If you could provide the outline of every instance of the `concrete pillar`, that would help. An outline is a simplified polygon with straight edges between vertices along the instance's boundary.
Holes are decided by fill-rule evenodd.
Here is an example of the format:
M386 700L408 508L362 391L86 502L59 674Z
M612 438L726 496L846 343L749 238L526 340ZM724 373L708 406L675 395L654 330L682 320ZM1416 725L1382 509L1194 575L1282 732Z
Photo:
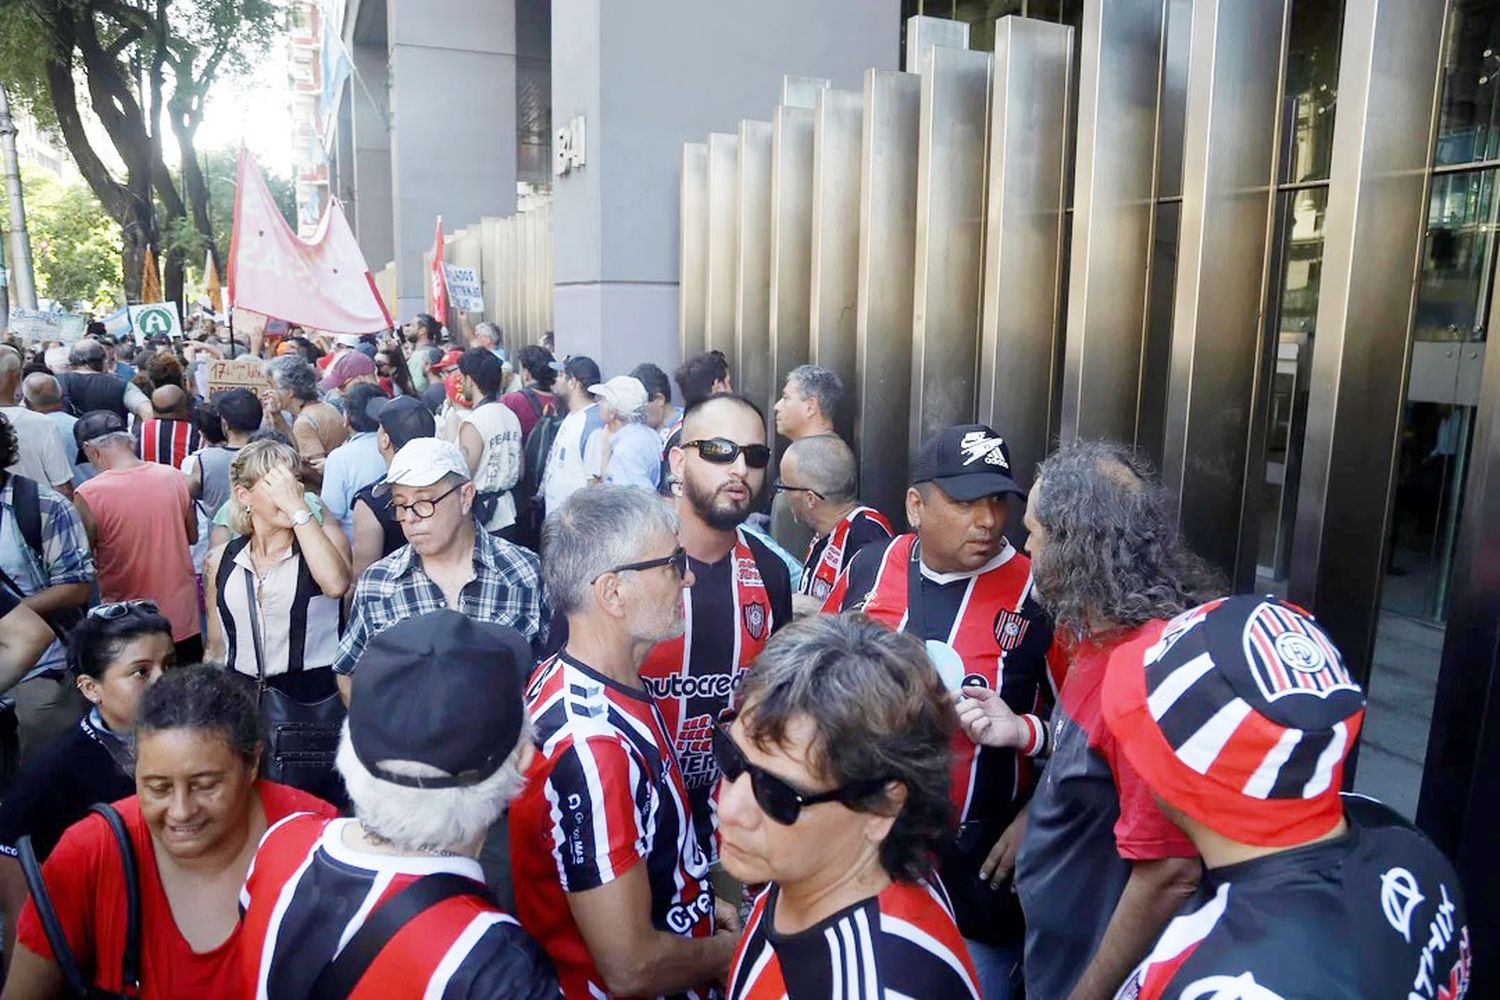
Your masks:
M484 215L510 215L516 210L516 73L515 0L387 0L392 135L390 148L399 317L403 320L422 308L425 281L420 254L431 247L436 217L441 214L449 232L478 222Z
M695 0L554 0L552 28L553 121L560 124L582 115L587 137L586 164L554 180L555 326L557 351L595 356L607 376L622 372L647 359L672 372L680 361L678 291L680 174L683 142L704 142L710 132L730 132L741 119L767 119L779 101L784 74L829 78L837 87L858 88L867 67L894 69L899 61L900 7L898 0L761 0L753 4L704 3Z
M349 85L349 99L351 103L353 204L350 219L368 265L376 271L394 259L391 140L390 136L387 50L385 43L375 44L357 44L352 47L354 70Z

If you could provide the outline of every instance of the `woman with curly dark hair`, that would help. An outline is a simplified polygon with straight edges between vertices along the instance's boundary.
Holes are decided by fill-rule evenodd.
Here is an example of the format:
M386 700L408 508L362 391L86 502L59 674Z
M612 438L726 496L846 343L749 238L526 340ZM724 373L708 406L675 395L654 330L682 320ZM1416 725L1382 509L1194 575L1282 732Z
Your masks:
M739 686L734 713L713 729L714 756L723 775L717 802L722 864L729 874L747 883L770 883L752 907L728 982L728 996L814 996L838 999L898 995L928 998L979 998L977 975L940 883L932 872L932 857L953 823L949 793L952 738L956 723L950 697L919 641L860 614L812 617L787 627L771 639Z
M1079 441L1059 449L1039 466L1025 516L1035 593L1057 624L1056 640L1068 666L1045 740L1050 759L1028 810L1027 829L1016 860L1015 883L1026 916L1025 977L1028 996L1110 997L1144 955L1154 938L1197 885L1201 867L1192 843L1168 820L1101 720L1100 690L1115 650L1138 641L1156 642L1170 619L1220 593L1209 569L1179 541L1172 501L1141 457L1120 444ZM989 690L966 687L957 711L974 742L992 746L1018 746L1030 738L1029 729Z

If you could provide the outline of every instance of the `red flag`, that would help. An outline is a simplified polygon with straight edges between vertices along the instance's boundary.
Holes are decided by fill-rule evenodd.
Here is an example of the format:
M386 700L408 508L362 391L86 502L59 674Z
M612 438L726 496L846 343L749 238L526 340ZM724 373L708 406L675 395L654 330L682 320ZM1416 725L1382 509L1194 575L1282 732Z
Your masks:
M429 288L432 306L431 313L439 324L446 324L447 295L446 280L443 264L443 241L442 218L439 214L437 219L435 239L432 251L432 258Z
M391 321L361 252L337 200L331 200L310 240L301 240L286 222L253 160L242 147L239 155L238 180L228 268L228 295L231 307L334 333L377 332L391 327Z

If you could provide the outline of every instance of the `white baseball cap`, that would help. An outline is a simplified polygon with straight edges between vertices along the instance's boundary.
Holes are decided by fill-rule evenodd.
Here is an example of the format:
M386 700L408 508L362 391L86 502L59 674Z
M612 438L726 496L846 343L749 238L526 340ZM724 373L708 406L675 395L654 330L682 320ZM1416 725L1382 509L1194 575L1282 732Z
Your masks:
M335 335L334 339L335 343L341 346L356 347L360 342L360 335L351 333L341 333Z
M644 408L648 398L646 391L641 381L631 376L622 375L613 377L603 383L590 386L589 392L606 402L619 414L626 416L637 414Z
M383 494L395 485L422 487L433 485L449 474L457 475L466 480L471 478L469 467L460 449L452 442L432 437L412 439L397 451L384 480L376 486L373 492L378 495Z

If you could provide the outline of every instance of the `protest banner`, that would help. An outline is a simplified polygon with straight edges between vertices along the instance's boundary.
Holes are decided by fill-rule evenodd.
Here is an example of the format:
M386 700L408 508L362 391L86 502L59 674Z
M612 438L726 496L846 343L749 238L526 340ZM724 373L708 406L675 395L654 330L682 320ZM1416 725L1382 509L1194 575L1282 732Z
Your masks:
M207 366L207 393L210 398L219 393L237 388L247 389L258 394L270 386L260 361L254 358L243 358L233 360L225 359L211 360Z
M449 301L458 309L465 312L483 312L484 306L481 282L476 269L445 264L444 269Z
M142 340L161 334L166 334L174 340L180 339L183 334L175 303L151 303L147 304L129 306L129 315L132 328Z

